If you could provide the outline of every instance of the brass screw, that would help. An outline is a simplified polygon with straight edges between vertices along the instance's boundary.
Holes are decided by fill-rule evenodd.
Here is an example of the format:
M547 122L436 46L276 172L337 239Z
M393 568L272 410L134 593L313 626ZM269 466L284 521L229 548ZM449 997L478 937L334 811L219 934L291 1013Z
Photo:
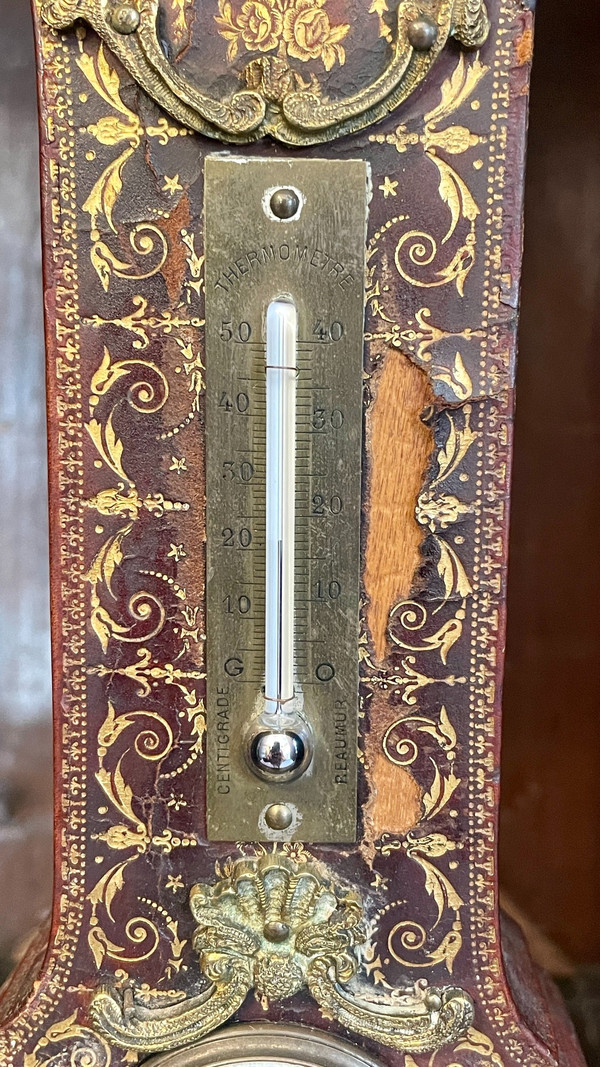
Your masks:
M265 813L265 820L268 826L274 830L285 830L291 825L293 817L292 812L288 806L284 804L271 804Z
M424 16L420 16L409 23L407 30L407 35L410 43L416 51L427 51L432 48L437 39L438 33L438 29L436 23Z
M263 931L265 938L269 941L275 943L281 943L286 940L290 932L290 928L286 923L278 921L270 921L265 924Z
M113 7L110 13L110 22L113 29L117 32L123 34L130 34L134 32L138 29L140 21L140 15L137 9L133 5L126 3L119 3Z
M294 190L286 188L279 188L271 196L270 204L271 210L276 217L283 220L291 219L297 214L300 204L298 196Z

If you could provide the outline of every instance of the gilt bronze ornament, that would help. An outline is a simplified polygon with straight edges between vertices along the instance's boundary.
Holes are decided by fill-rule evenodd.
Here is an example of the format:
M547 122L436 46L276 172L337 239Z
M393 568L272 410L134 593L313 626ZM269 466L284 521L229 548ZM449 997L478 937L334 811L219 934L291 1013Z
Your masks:
M361 30L348 24L332 25L324 8L327 0L312 5L305 0L290 0L284 7L275 0L243 4L236 16L233 2L221 0L216 20L223 38L229 42L228 57L235 58L240 47L255 55L238 73L245 86L218 97L202 87L197 75L181 72L160 32L161 0L138 0L128 4L97 0L48 0L41 6L44 19L55 29L67 29L78 19L90 24L144 90L176 120L206 136L233 143L244 143L268 136L291 146L316 144L364 129L398 107L420 84L451 37L468 49L480 47L487 38L490 26L484 0L436 0L432 3L400 0L394 12L388 12L387 3L371 9L387 13L380 31L392 54L381 70L370 70L368 84L355 91L331 97L313 69L307 82L295 60L305 64L320 58L326 72L345 63L345 43L348 36Z
M404 1052L427 1053L459 1039L474 1021L471 997L455 986L431 987L422 979L411 989L391 990L386 994L375 994L370 986L355 980L361 968L360 947L366 940L363 909L356 891L335 885L335 877L301 850L299 863L277 849L254 858L234 861L228 874L212 885L197 884L191 891L190 905L195 921L194 946L207 987L199 995L157 1006L155 997L128 987L121 994L108 990L96 994L90 1007L97 1027L110 1041L126 1048L155 1052L194 1042L229 1020L252 990L265 1003L283 1001L306 989L325 1015L338 1020L346 1029Z

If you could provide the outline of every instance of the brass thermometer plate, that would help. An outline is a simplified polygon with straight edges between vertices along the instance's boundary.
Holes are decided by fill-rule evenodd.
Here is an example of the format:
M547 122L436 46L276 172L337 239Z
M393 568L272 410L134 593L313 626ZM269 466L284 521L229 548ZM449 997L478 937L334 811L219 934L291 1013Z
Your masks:
M208 157L205 168L206 290L207 712L208 722L207 819L210 840L295 840L345 843L356 838L356 761L358 706L358 618L359 600L364 283L368 175L365 162L274 159L240 159L225 155ZM253 772L247 757L248 730L263 701L265 658L265 313L271 300L291 297L298 312L295 492L295 595L294 618L295 685L314 736L314 755L308 770L293 782L264 781ZM292 817L284 829L269 826L269 807L280 815L283 804ZM290 202L298 207L293 218L277 218L269 205ZM278 189L291 190L293 194L273 198Z

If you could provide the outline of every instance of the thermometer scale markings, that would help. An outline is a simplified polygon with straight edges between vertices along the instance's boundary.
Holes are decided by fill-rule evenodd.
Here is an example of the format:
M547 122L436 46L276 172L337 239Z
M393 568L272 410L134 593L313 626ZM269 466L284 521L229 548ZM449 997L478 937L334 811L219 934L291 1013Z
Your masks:
M358 161L332 166L321 161L246 161L243 168L215 156L206 162L206 228L207 668L207 818L209 840L352 841L356 833L356 738L358 707L358 626L362 396L362 341L366 167ZM251 248L320 246L344 256L346 283L339 285L340 270L325 276L311 268L310 259L265 258L231 288L229 263L244 263ZM282 189L299 188L303 211L294 221L274 222L265 207L265 193L280 179ZM286 824L276 829L269 816L271 808L287 809ZM332 181L350 189L341 205Z
M312 408L310 402L289 404L286 418L288 428L295 429L295 448L291 434L287 448L291 461L288 482L293 494L289 503L288 540L293 529L293 553L288 552L288 579L284 594L273 577L273 561L269 572L268 531L269 515L278 509L270 506L282 489L274 484L270 495L264 481L269 482L269 458L268 431L262 427L268 406L269 374L267 369L267 396L264 392L265 375L238 376L237 381L254 383L257 387L253 392L253 414L248 416L260 424L252 429L252 446L238 451L250 455L257 478L253 479L250 490L254 500L252 513L238 515L238 520L254 520L255 535L251 551L257 558L254 563L254 580L246 584L256 590L253 599L257 607L243 619L253 626L252 643L238 650L253 653L253 666L244 682L248 684L262 683L265 675L265 699L276 690L279 654L276 648L280 629L277 617L281 600L286 599L287 646L288 668L291 662L292 685L288 681L286 698L280 691L275 699L283 712L283 703L293 695L293 677L294 663L298 668L307 667L308 655L305 645L313 643L308 635L309 625L306 606L310 601L309 578L304 568L295 566L294 555L309 560L308 506L306 482L310 483L313 474L304 470L310 460L310 442L304 445L298 443L311 434L311 429L302 426L310 419ZM298 382L311 381L312 344L298 341L293 359L296 397L302 389ZM277 359L268 353L268 338L266 343L255 343L252 347L253 354L267 367ZM288 302L276 301L271 304L268 313L272 310L296 317L295 309ZM283 354L281 361L283 365L292 366L292 357ZM267 612L269 589L272 593L270 604L271 624ZM276 396L272 399L277 406L280 397ZM278 507L285 506L281 499Z
M313 385L314 346L332 345L331 341L297 341L296 343L295 466L294 476L295 514L294 544L300 565L290 564L294 574L293 619L293 632L295 636L292 665L306 668L310 653L309 646L326 645L325 638L309 638L310 625L308 607L312 602L310 572L304 564L327 562L329 556L328 545L317 554L311 554L309 533L311 486L317 480L321 485L330 481L332 472L321 456L318 470L311 469L312 437L316 435L325 436L327 431L314 429L311 423L314 406L314 394L333 393L332 385ZM267 432L265 428L267 405L264 369L270 359L267 353L268 341L250 342L244 346L252 355L253 366L251 375L236 375L236 381L251 387L251 409L245 417L254 420L248 447L233 450L250 457L256 475L248 485L253 501L251 510L237 513L237 520L253 522L252 546L245 552L253 557L253 579L242 584L254 588L253 602L257 606L241 620L252 625L252 636L236 649L252 654L252 667L239 683L249 685L262 684L269 672L266 664L269 641L265 612L269 589L274 591L272 614L276 614L279 595L265 564L269 505L269 497L266 488L268 457ZM270 307L293 308L288 302L273 301ZM307 677L302 685L311 686L319 683ZM277 687L265 682L265 695ZM272 662L277 662L277 653L273 653ZM289 616L288 610L288 648L289 644ZM288 603L292 600L288 590ZM271 649L275 645L271 636Z

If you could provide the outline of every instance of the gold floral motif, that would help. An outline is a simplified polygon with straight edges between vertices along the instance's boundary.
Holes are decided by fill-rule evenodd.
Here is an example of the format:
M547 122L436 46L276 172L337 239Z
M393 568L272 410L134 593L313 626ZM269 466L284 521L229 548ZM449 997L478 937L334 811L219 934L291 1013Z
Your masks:
M389 668L373 664L368 650L366 633L359 638L359 658L362 664L361 681L373 690L401 696L403 703L413 707L416 703L415 693L422 689L431 685L447 685L451 687L467 683L466 677L452 674L443 677L427 675L415 667L417 661L415 656L407 656L402 659L400 667Z
M172 730L165 718L157 713L142 709L130 711L117 716L113 706L109 700L107 715L99 734L99 768L95 776L109 801L127 824L112 825L105 833L98 834L98 839L105 840L112 849L135 848L139 854L147 851L152 844L168 854L174 847L196 845L195 835L175 833L169 829L157 834L152 829L152 816L143 818L137 814L133 806L134 794L123 773L123 760L132 750L128 747L111 770L107 761L111 748L118 740L122 732L137 724L139 720L146 721L146 727L136 732L133 742L133 751L142 759L153 762L162 761L172 752L174 739ZM202 709L195 708L187 714L195 736L194 745L201 744L203 732L201 725Z
M66 1018L51 1024L37 1043L33 1051L25 1056L22 1062L24 1067L60 1067L67 1062L64 1056L69 1055L69 1063L85 1065L89 1067L110 1067L112 1060L111 1048L105 1039L88 1027L77 1023L77 1011ZM53 1053L52 1046L58 1046ZM45 1055L50 1051L50 1056Z
M486 1035L480 1032L471 1026L462 1040L458 1042L453 1051L456 1052L464 1051L474 1053L482 1059L487 1059L496 1067L503 1067L504 1063L503 1059L495 1050L493 1041Z
M234 14L232 4L227 0L219 0L219 15L214 17L221 35L228 43L227 56L229 60L235 60L242 42L248 51L268 51L277 47L280 42L283 23L281 13L275 4L258 0L245 0L238 15Z
M458 684L466 684L467 680L465 676L457 676L453 674L443 677L428 676L415 668L416 660L415 656L408 656L402 662L402 667L404 674L402 681L404 688L402 699L405 704L412 706L416 704L416 698L414 694L424 687L431 685L444 684L452 687Z
M92 508L105 516L120 515L134 519L138 517L142 508L158 517L170 511L184 511L188 510L189 505L180 501L166 499L161 493L148 494L143 500L139 495L134 485L130 483L126 488L123 482L119 482L117 488L102 490L83 502L84 507ZM91 434L95 442L95 435Z
M149 696L153 687L162 684L176 686L183 696L185 710L180 713L180 717L187 720L190 736L186 758L173 769L162 774L165 780L173 779L187 771L203 752L203 745L206 728L206 711L203 699L198 697L196 689L185 683L204 680L205 671L192 669L186 670L177 667L173 664L153 664L151 654L147 648L140 648L138 652L136 661L123 667L111 667L100 665L88 668L88 674L108 678L118 675L128 678L138 684L137 695L143 698ZM117 793L115 807L135 824L133 832L122 826L116 834L114 828L109 829L110 840L108 844L112 847L134 847L143 852L152 843L159 846L166 853L187 839L178 840L170 836L158 838L152 835L151 829L136 817L130 806L119 802L119 797L123 797L123 791L129 789L122 778L116 779ZM107 780L111 790L102 787L113 802L115 778ZM105 782L108 775L101 768Z
M123 376L137 372L137 378L130 387L126 395L128 403L137 411L144 414L152 414L161 410L169 396L169 388L166 376L155 364L141 358L113 361L109 351L105 345L103 358L91 381L91 395L89 399L90 415L100 400ZM158 434L156 440L165 440L176 435L190 423L200 407L200 397L205 388L204 373L205 368L199 351L195 353L193 343L178 335L174 340L182 360L182 368L188 381L188 390L193 395L190 410L178 425ZM121 464L123 449L122 442L117 439L113 428L111 411L105 425L92 418L86 427L104 461L118 476L129 480Z
M103 677L110 676L114 674L129 678L138 684L137 696L144 697L149 695L154 681L160 681L167 685L174 685L178 687L191 706L196 706L196 699L195 690L190 690L183 682L190 681L203 680L206 676L204 670L184 670L176 667L171 663L163 664L153 663L150 651L145 648L140 648L137 654L137 661L124 667L109 667L102 665L89 668L89 673Z
M436 261L440 246L436 238L431 234L418 230L407 231L397 242L394 259L397 271L404 280L417 287L432 288L455 282L459 296L463 296L466 279L472 268L475 258L475 238L474 221L479 211L465 184L447 164L436 156L434 160L443 177L440 183L440 195L450 205L452 218L450 227L442 242L443 245L454 233L460 216L471 220L469 232L449 263L435 271L435 278L418 277L414 271L428 267Z
M446 665L449 652L461 637L466 613L464 601L452 618L445 621L434 634L427 635L422 632L429 618L428 610L419 601L400 601L390 612L388 630L389 637L394 645L413 652L439 650L441 662ZM405 635L406 630L411 634L419 631L419 638L408 640ZM404 632L401 636L396 631L395 622L399 622Z
M321 61L326 70L330 70L337 61L342 66L345 62L345 54L341 42L348 35L350 24L332 26L327 13L324 9L328 0L245 0L238 14L235 14L230 0L219 0L219 15L214 17L220 33L228 43L228 59L234 60L242 44L248 52L257 51L266 52L278 49L278 58L281 62L287 56L306 62L311 59Z
M288 55L305 62L311 59L319 59L327 71L337 62L340 66L345 63L345 52L341 43L347 35L350 28L348 24L332 26L324 7L326 0L292 0L285 9L283 19L283 39L286 43Z
M137 271L135 267L120 259L113 253L105 242L99 239L95 241L90 252L91 261L100 279L104 292L108 291L112 275L133 280L143 280L151 277L160 271L166 261L168 253L168 245L166 237L158 227L147 222L135 226L128 236L132 251L141 256L152 256L156 260L151 267L144 272Z
M445 443L439 451L437 457L437 473L420 496L416 508L416 517L420 524L429 529L432 541L437 550L437 571L443 585L443 597L435 612L440 610L451 598L459 598L463 601L472 594L472 585L456 549L439 533L458 521L472 510L471 506L461 501L453 494L439 492L440 485L456 472L477 437L471 426L472 406L466 403L459 412L445 412L444 417L448 423L448 433Z
M462 1067L460 1052L466 1053L476 1057L475 1062L481 1067L487 1062L494 1067L504 1067L504 1060L495 1050L494 1043L490 1038L473 1027L469 1027L464 1037L456 1043L451 1051L452 1063L457 1067ZM417 1067L416 1061L409 1055L405 1055L405 1067ZM439 1053L435 1053L429 1058L428 1067L435 1067Z
M111 584L114 571L123 561L122 543L132 529L133 523L128 523L102 545L85 576L91 587L90 599L91 603L90 623L105 653L107 651L109 639L113 638L121 642L138 643L152 639L162 630L166 617L165 607L157 596L148 590L140 590L129 597L127 604L127 612L133 621L129 624L118 623L103 605L99 593L99 588L103 586L111 597L116 600ZM142 625L142 632L138 631Z
M379 22L379 36L386 39L390 44L392 40L392 34L391 29L385 17L389 12L387 0L373 0L369 9L369 13L377 14Z
M96 965L100 967L106 957L116 961L121 964L137 964L148 959L155 953L160 941L159 930L153 921L142 915L136 915L126 921L124 933L126 938L132 943L128 947L118 945L109 938L100 924L97 915L98 906L103 904L109 911L112 897L123 886L123 869L127 866L127 861L111 869L100 881L89 896L92 908L88 933L88 944ZM135 944L136 951L131 953Z
M448 367L442 366L436 366L432 368L432 376L434 380L444 383L450 390L456 400L463 402L469 399L472 395L473 388L471 378L465 367L461 354L458 350L455 354L452 366ZM482 332L468 329L462 332L464 337L483 336Z
M154 363L138 358L113 361L109 349L105 346L101 363L94 373L91 380L91 395L89 400L90 412L94 409L98 403L120 379L136 372L137 376L127 393L127 400L136 411L146 414L156 413L162 408L169 396L169 386L166 376Z
M181 237L186 250L186 259L190 277L186 280L184 285L187 303L191 303L193 298L192 293L197 298L203 290L204 286L203 272L205 256L197 254L195 247L196 234L191 234L186 229L181 229Z
M365 338L370 341L380 339L395 348L409 354L421 364L427 366L432 379L443 383L450 391L454 400L465 402L472 397L473 385L460 351L456 351L451 365L434 364L431 346L443 339L459 337L469 341L484 338L484 332L478 329L466 328L460 331L445 330L433 325L430 320L431 310L427 307L420 307L415 315L415 320L409 320L405 327L392 321L387 315L382 304L379 282L374 279L374 267L370 267L370 281L371 287L368 297L374 314L389 325L377 331L365 333Z
M167 0L173 16L173 33L176 44L179 45L183 44L188 33L188 25L190 12L193 10L193 0Z
M111 940L106 933L99 916L100 911L112 925L117 925L112 909L115 897L123 889L125 871L136 857L132 857L112 867L102 876L88 896L91 906L88 935L88 944L97 968L101 966L106 957L122 964L139 964L152 957L161 943L161 937L170 940L170 956L164 973L169 978L181 968L183 950L187 942L179 937L179 923L158 903L145 897L138 897L138 902L154 913L156 919L140 914L127 919L122 931L130 945L120 945Z
M130 521L106 539L96 554L84 578L91 586L91 625L105 653L110 639L133 643L147 642L159 633L166 619L166 611L160 599L149 590L141 590L130 597L126 608L133 622L123 623L113 617L101 595L102 589L113 601L112 577L123 561L123 543L143 509L158 518L169 511L186 511L190 505L181 501L167 499L160 493L149 494L142 498L123 464L123 441L117 436L112 420L117 400L105 418L93 416L85 426L102 460L110 470L120 478L116 488L103 489L82 503L85 507L94 509L103 515L123 517ZM153 414L161 410L170 395L167 377L154 363L138 358L113 361L109 350L105 346L102 360L92 377L90 385L89 411L97 413L102 399L108 396L118 382L133 378L126 393L127 402L139 413ZM183 366L193 397L190 413L177 426L157 435L159 440L172 437L189 424L198 410L200 393L204 389L203 366L200 357L194 355L191 345L178 336L176 343L183 358ZM181 606L181 621L177 628L182 644L180 656L188 652L199 639L198 628L191 624L194 608ZM170 576L150 571L140 572L167 582L180 600L185 600L185 594ZM185 471L185 461L181 459L172 470Z
M412 599L395 605L390 614L388 630L393 646L415 653L438 653L444 666L463 629L471 585L459 555L441 534L471 512L472 507L444 488L448 479L457 473L478 435L471 427L472 407L468 404L457 411L446 411L439 417L447 422L445 439L437 454L433 474L417 501L416 518L426 528L438 552L436 568L444 590L434 610ZM399 849L422 868L425 878L424 889L435 905L435 915L428 926L414 918L402 919L392 927L387 946L389 956L404 966L427 968L442 964L450 974L463 944L461 911L465 906L450 877L434 861L462 847L442 833L433 831L422 836L410 832L403 840L384 834L376 847L385 856ZM382 748L387 760L398 766L412 769L419 759L419 777L423 773L420 823L430 824L447 809L462 781L455 771L457 734L444 704L436 717L417 711L394 719L383 733ZM415 707L417 692L430 684L466 684L466 677L436 677L417 665L416 655L404 656L400 666L377 671L365 651L361 657L370 671L363 671L363 680L372 687L401 694L403 703ZM452 615L430 632L435 615L452 599L461 598ZM422 314L420 320L424 336L418 340L427 343L434 339L427 335L428 318ZM380 955L372 961L382 983L386 982ZM439 751L424 749L423 741L433 741ZM388 911L400 902L393 902L383 910ZM456 860L450 861L450 870L456 868Z
M378 847L383 856L401 850L422 868L425 878L425 891L433 900L436 910L436 917L429 931L419 921L408 919L399 921L391 928L387 941L388 952L399 964L413 968L428 968L442 963L450 974L453 970L454 962L462 946L462 931L461 910L465 905L449 878L432 861L456 850L458 846L444 834L435 832L420 836L411 832L402 840L392 839L389 834L384 834ZM425 950L425 946L441 924L446 931L435 948ZM449 929L443 921L448 910L454 916ZM423 960L415 959L413 954L422 952L427 957ZM390 904L385 910L390 911L396 904Z
M187 750L188 754L185 760L173 770L165 773L163 777L167 779L175 778L186 771L197 759L203 752L204 736L206 732L206 711L204 701L196 698L195 692L186 691L185 697L186 707L184 714L187 718L190 730L191 740Z
M426 156L437 169L439 177L438 191L441 199L447 205L450 217L447 232L439 239L432 234L418 229L409 229L397 241L394 256L395 265L401 277L412 285L421 288L432 288L454 283L460 296L464 296L465 283L474 263L475 251L475 223L479 213L479 208L466 182L449 162L439 154L439 150L448 155L460 155L479 144L483 138L461 125L452 125L440 130L439 126L470 97L489 68L481 63L477 55L470 64L461 53L452 74L442 83L440 103L425 115L422 135L401 124L392 134L374 134L369 137L373 142L393 144L401 154L410 146L421 144ZM441 251L455 234L461 221L466 222L468 229L450 261L432 272L425 270L437 263Z
M437 458L438 471L435 477L430 483L430 489L437 486L455 472L476 440L478 435L471 425L472 405L466 404L462 408L460 413L445 412L448 425L448 434L444 445L438 453Z
M427 490L419 496L416 507L416 518L420 525L425 526L433 533L440 529L445 530L463 516L472 511L471 505L465 503L452 494L435 495L431 490Z
M429 988L425 981L411 988L378 995L369 984L355 982L360 966L359 946L366 940L362 904L354 891L337 885L331 874L302 849L293 859L291 851L275 850L234 861L213 885L199 884L191 890L190 905L197 924L193 942L207 987L198 996L186 998L165 1009L149 1006L142 990L127 996L106 988L93 998L90 1011L98 1028L120 1046L148 1052L171 1048L197 1040L231 1017L252 989L264 1002L279 1001L307 989L327 1017L332 1017L351 1031L403 1051L418 1053L435 1050L458 1039L472 1023L473 1009L469 996L457 987ZM452 904L451 889L441 874L431 890L437 902L439 892ZM411 843L418 861L427 869L427 840ZM428 851L436 856L443 853L431 837Z
M104 219L109 230L116 234L117 230L113 214L123 187L123 173L125 166L141 144L144 137L155 138L163 145L174 137L187 134L186 130L173 127L163 118L156 127L143 125L137 115L126 106L122 100L119 74L109 63L102 41L94 55L83 51L76 62L95 92L117 112L88 125L87 132L99 144L109 147L125 145L119 155L108 163L96 181L83 205L83 210L90 215L92 245L89 257L106 293L113 275L134 280L146 279L159 272L167 259L168 245L166 236L156 225L146 222L137 224L128 235L132 251L139 256L152 258L151 266L143 272L114 254L107 243L101 238L100 220Z
M411 727L416 728L416 732L431 737L437 742L448 766L441 771L437 760L431 756L427 756L433 769L433 778L429 787L422 796L423 820L430 820L437 816L446 806L461 782L452 769L455 757L456 734L444 706L440 709L438 722L424 715L414 714L395 720L387 729L382 742L382 748L387 758L397 766L408 767L413 765L419 755L419 745L408 735Z
M190 316L188 311L183 304L175 309L165 309L159 315L149 305L148 300L139 294L135 294L132 298L134 310L127 315L113 318L105 318L96 314L82 321L96 328L101 328L107 325L115 325L133 334L136 338L132 343L134 349L139 350L147 348L150 342L150 334L155 333L162 335L170 335L190 327L197 329L205 325L204 321L195 316Z
M168 854L175 848L196 846L195 835L175 832L167 827L158 833L152 828L154 805L143 816L137 813L132 788L126 779L123 769L124 760L134 754L146 761L160 764L174 750L174 733L167 720L156 712L144 709L134 709L118 714L109 700L106 717L98 732L98 768L96 778L107 799L123 821L94 836L114 851L134 850L134 854L119 862L102 875L88 896L91 906L88 936L88 943L98 968L106 956L120 963L139 963L151 957L160 945L161 935L157 920L140 914L128 919L123 931L129 945L120 945L105 932L106 923L117 926L112 908L115 897L123 889L125 873L137 857L153 848ZM171 955L167 969L169 975L181 967L184 942L178 937L178 923L157 903L146 898L139 898L163 923L171 942ZM133 732L132 738L115 762L112 749L121 741L122 736ZM188 717L195 735L194 745L202 741L202 733L196 717L190 713ZM155 779L171 777L162 774L159 766Z

